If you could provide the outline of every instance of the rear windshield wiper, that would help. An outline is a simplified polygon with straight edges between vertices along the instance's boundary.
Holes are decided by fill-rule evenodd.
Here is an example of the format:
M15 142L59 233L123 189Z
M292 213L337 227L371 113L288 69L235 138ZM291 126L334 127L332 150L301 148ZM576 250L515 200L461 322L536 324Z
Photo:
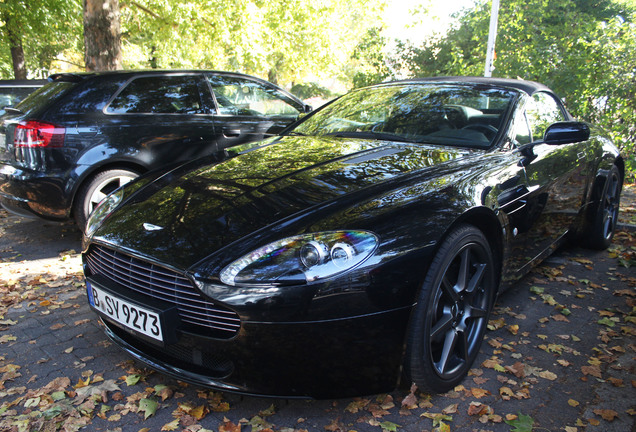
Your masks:
M21 110L11 106L6 106L2 108L6 111L4 112L6 112L14 114L24 114Z

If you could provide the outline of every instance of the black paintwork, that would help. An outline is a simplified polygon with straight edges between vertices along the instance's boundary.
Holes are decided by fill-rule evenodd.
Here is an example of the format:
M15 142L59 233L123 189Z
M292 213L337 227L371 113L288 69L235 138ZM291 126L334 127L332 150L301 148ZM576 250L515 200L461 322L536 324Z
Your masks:
M622 169L622 160L616 148L595 129L573 121L561 106L566 122L549 129L550 143L539 140L522 145L515 144L510 130L514 112L523 108L530 91L545 92L544 86L505 80L461 79L457 85L508 89L517 93L503 124L490 148L474 148L330 136L294 136L294 130L302 130L302 123L286 135L247 145L178 167L158 178L145 178L129 186L130 194L85 243L85 254L94 242L186 274L207 298L238 313L243 324L237 336L228 340L183 334L180 344L192 350L192 357L219 355L231 366L216 372L187 361L180 361L106 322L108 335L129 353L161 371L192 382L226 390L282 396L332 397L386 391L398 384L407 324L416 296L438 244L455 225L469 223L484 231L499 267L500 292L553 250L568 234L574 235L588 223L588 213L597 205L593 187L614 163ZM371 231L381 240L374 254L351 272L321 282L296 285L230 286L219 281L220 271L235 259L270 242L296 234L350 229ZM145 222L163 228L151 232L142 227ZM387 86L421 85L412 81ZM94 277L85 266L87 279Z
M58 220L69 218L78 192L83 184L90 181L97 173L109 169L123 168L142 173L157 168L194 159L234 145L252 141L278 133L310 108L289 93L263 80L240 74L211 71L120 71L113 72L82 74L57 74L50 77L50 83L0 119L0 201L5 207L20 213ZM144 113L119 113L112 110L109 105L138 78L187 77L196 83L195 94L189 95L197 100L198 112ZM233 113L221 112L207 80L207 76L232 80L265 89L297 110L296 115L281 116L261 115L246 110ZM16 122L30 120L50 123L65 129L64 145L59 148L14 148L12 144Z

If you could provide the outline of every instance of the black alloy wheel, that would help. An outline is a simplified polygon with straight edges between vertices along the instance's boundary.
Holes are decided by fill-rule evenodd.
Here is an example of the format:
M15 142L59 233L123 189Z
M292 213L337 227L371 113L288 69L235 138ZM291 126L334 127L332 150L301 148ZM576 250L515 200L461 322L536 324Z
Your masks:
M467 374L477 356L486 328L496 289L496 282L493 259L489 244L482 232L473 226L466 225L458 228L447 236L435 256L428 272L410 323L405 370L409 378L424 392L446 392L460 383Z

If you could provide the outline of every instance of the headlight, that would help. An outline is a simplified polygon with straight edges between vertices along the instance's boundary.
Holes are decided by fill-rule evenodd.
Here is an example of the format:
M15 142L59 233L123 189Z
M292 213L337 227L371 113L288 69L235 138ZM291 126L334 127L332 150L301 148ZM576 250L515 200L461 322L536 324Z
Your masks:
M221 282L230 285L258 285L270 283L290 284L309 283L328 278L352 269L369 257L376 249L379 239L372 233L364 231L335 231L301 235L287 238L271 243L243 256L223 269L220 275Z
M119 188L102 200L90 215L87 222L85 233L85 237L90 237L96 230L104 219L113 212L123 199L124 195L124 188Z

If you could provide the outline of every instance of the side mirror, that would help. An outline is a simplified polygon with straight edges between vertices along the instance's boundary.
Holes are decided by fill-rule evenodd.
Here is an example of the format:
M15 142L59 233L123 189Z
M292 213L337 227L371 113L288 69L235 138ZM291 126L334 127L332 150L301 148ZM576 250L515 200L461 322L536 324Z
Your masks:
M313 111L313 107L311 105L307 104L305 104L304 107L304 114L309 113Z
M588 124L581 122L558 122L551 125L546 129L543 141L547 144L556 145L580 142L588 140L590 136L590 129Z

